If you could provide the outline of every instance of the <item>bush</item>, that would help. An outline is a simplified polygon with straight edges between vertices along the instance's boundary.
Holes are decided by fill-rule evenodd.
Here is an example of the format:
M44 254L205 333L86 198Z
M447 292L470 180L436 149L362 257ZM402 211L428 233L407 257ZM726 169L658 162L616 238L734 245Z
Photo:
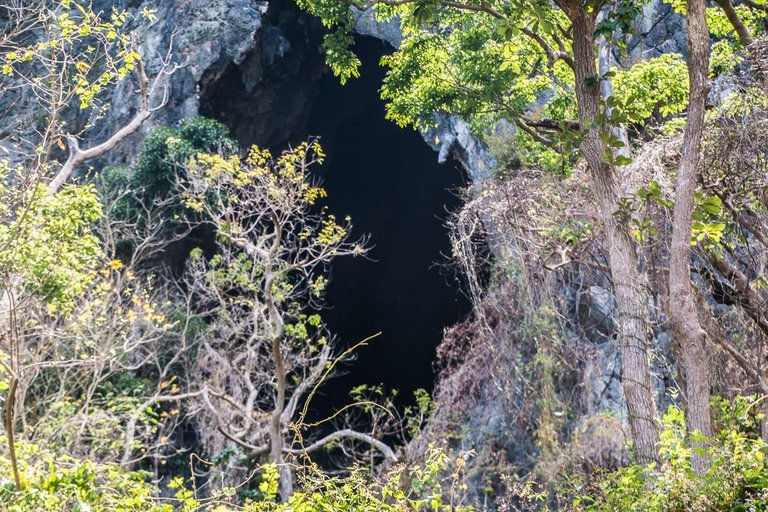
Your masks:
M709 470L701 477L694 475L691 459L695 449L691 447L692 441L699 441L695 437L687 434L682 410L672 406L663 419L664 427L660 445L661 465L632 465L606 475L595 484L592 497L575 499L576 510L601 512L618 511L743 511L758 512L768 510L768 463L766 459L766 445L754 435L753 420L746 415L737 415L745 408L737 406L730 410L723 407L721 402L718 409L730 417L718 421L724 427L704 451L709 461Z
M470 453L464 453L455 459L448 457L443 449L431 445L427 450L421 463L408 465L398 464L384 469L375 477L371 476L370 469L356 466L343 475L330 476L311 462L297 468L297 476L301 489L283 503L278 502L279 472L277 466L270 464L262 465L257 472L253 489L246 489L250 483L245 483L239 488L222 488L206 498L199 498L192 489L199 488L193 481L187 486L181 478L173 479L168 487L176 490L175 505L183 512L206 510L217 512L399 512L470 512L474 509L466 504L466 485L462 483ZM246 493L251 499L240 505L230 504L240 501Z
M163 195L171 190L177 170L185 165L191 157L199 153L221 154L227 156L234 154L237 147L236 143L230 138L228 128L217 121L200 116L196 116L182 121L177 129L166 127L157 128L146 140L133 169L132 185L150 196Z
M25 443L17 443L23 489L18 490L7 477L11 472L10 460L0 453L0 474L7 475L0 482L0 509L9 512L60 512L64 511L81 512L173 512L173 506L159 504L155 497L159 490L148 482L148 473L125 471L114 465L103 465L68 457L56 456L36 445Z
M616 106L629 123L640 125L653 118L658 121L682 112L687 108L688 96L687 67L681 56L676 54L664 54L664 55L639 62L627 71L616 71L613 83Z
M524 479L511 474L503 478L507 491L499 502L499 510L504 512L519 511L626 512L711 512L720 511L743 512L768 512L768 463L766 459L768 448L759 436L759 416L754 397L736 397L733 401L717 398L713 401L714 425L720 432L712 439L707 440L698 435L690 435L686 430L683 410L672 405L662 420L664 426L659 447L661 463L645 465L634 464L615 470L599 470L588 475L577 468L565 468L563 472L549 478L531 475ZM698 476L693 472L692 459L695 449L707 456L708 469L704 475ZM707 448L693 448L694 442L707 441Z

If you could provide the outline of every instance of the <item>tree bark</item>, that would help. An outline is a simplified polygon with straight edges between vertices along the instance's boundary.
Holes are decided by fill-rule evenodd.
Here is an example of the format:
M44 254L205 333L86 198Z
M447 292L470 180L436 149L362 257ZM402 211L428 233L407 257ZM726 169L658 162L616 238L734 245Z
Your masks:
M647 315L647 297L642 282L635 245L629 234L614 216L621 193L615 174L615 170L606 160L606 147L599 137L600 131L610 128L593 126L600 114L600 88L598 81L594 39L595 15L586 11L576 3L567 13L572 21L576 92L580 125L587 130L581 142L581 150L588 164L602 221L608 234L610 265L619 320L619 347L622 363L622 384L628 408L628 418L638 463L646 463L658 460L657 444L659 439L659 433L654 394L651 385L647 332L645 320Z
M276 376L276 388L274 408L269 431L270 441L270 461L278 466L280 498L285 502L293 493L293 478L291 470L286 463L284 456L284 444L282 415L286 404L286 371L281 347L284 336L285 328L283 319L275 304L272 289L274 277L273 269L269 265L265 271L264 290L265 301L272 326L272 354ZM279 235L276 235L271 254L279 242Z
M15 376L10 379L8 394L6 401L4 413L4 424L7 436L7 442L14 481L17 490L22 490L22 483L20 477L18 461L16 452L15 433L15 404L16 392L18 384L18 380Z
M761 438L764 444L768 445L768 400L765 399L768 395L764 394L761 398L763 400L760 406L763 414L763 417L761 421Z
M686 411L688 427L691 432L698 431L706 436L711 436L710 395L708 378L709 364L705 342L706 334L699 321L691 283L690 270L692 219L700 160L706 101L709 90L708 74L709 70L709 34L706 23L706 0L688 0L688 63L690 94L687 119L677 180L670 254L669 287L669 312L671 324L678 343L681 359L680 363L684 372L687 404ZM694 452L693 463L695 472L700 475L706 471L706 459Z

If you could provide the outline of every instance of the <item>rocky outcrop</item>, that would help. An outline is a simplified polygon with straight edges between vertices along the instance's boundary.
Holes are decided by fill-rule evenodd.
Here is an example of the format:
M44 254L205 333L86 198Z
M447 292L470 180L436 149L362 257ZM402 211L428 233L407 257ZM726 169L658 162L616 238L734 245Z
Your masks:
M316 84L326 70L321 49L323 30L318 21L299 11L291 0L254 1L250 0L145 0L122 3L134 13L145 7L155 11L157 20L141 27L139 34L140 48L149 73L157 72L164 57L169 54L182 66L170 80L170 91L166 107L155 113L133 140L138 141L159 126L175 124L181 119L199 114L225 120L233 129L235 138L270 146L283 142L304 123L316 94ZM422 133L424 140L437 151L440 163L452 158L462 163L473 180L481 180L491 176L496 166L495 160L486 145L471 133L468 125L455 116L439 115L437 127ZM126 82L115 91L108 119L90 137L97 141L106 137L111 129L130 117L136 107L130 83ZM397 21L379 22L370 11L359 15L355 29L358 34L379 39L396 48L403 39ZM110 156L113 161L130 161L137 145L128 142ZM102 0L103 8L115 3Z
M272 2L247 0L123 0L119 2L103 0L94 4L94 10L108 11L114 6L126 8L133 14L135 20L140 20L139 11L146 8L154 11L156 20L144 22L136 31L137 41L149 76L158 73L164 59L170 55L173 62L181 66L168 81L168 95L165 107L155 112L139 132L110 155L112 162L130 160L135 156L137 143L158 126L174 125L181 119L199 114L201 93L209 83L214 82L232 65L242 63L256 46L258 34L262 33L268 24L268 13ZM98 124L99 128L89 134L89 138L96 141L106 137L133 115L137 105L132 82L124 81L113 93L107 118Z
M269 8L262 20L262 28L256 33L251 46L240 62L233 60L226 64L221 74L208 73L201 85L200 114L226 121L236 139L242 141L253 141L269 148L283 143L304 126L317 93L316 85L326 69L321 49L323 29L317 20L298 10L290 1L270 2Z
M687 37L684 18L681 14L675 12L672 6L662 0L652 0L643 5L642 11L636 22L636 34L627 41L627 52L632 62L659 56L666 53L675 53L686 55L687 51Z

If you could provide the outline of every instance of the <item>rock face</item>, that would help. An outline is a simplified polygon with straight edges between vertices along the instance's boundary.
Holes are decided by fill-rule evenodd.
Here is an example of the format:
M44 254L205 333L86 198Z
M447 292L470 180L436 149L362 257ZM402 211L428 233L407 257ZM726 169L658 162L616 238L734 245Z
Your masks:
M135 13L144 8L155 10L157 20L140 29L140 47L149 75L158 70L164 57L170 55L182 66L171 78L167 105L150 119L133 139L139 141L158 126L172 125L184 118L200 114L228 121L234 127L236 139L255 141L268 147L287 140L292 133L303 125L316 93L315 85L326 69L321 49L323 30L318 21L298 10L292 0L119 0L118 5ZM466 123L453 116L441 115L436 128L423 133L424 140L437 151L440 163L452 157L462 163L473 180L481 180L490 176L497 165L487 146L472 135ZM125 83L114 93L110 115L100 130L90 134L93 140L103 140L117 126L132 115L136 107L131 84ZM403 38L396 21L380 23L368 12L359 17L355 29L359 34L380 39L397 48ZM136 145L128 142L110 156L113 161L131 161ZM94 8L104 10L116 5L115 1L101 0Z
M449 158L453 158L462 163L472 181L478 182L492 177L496 167L496 161L487 145L472 134L467 123L455 116L447 115L438 115L438 126L427 131L422 134L425 142L438 152L438 159L440 163L446 162ZM505 125L504 129L508 129Z
M627 50L632 61L636 61L656 57L665 53L687 54L687 35L685 29L684 17L674 11L672 6L662 0L652 0L643 5L643 9L636 23L637 35L628 41Z
M396 20L384 22L377 21L372 11L359 12L355 27L355 31L360 35L372 37L379 39L388 43L394 48L398 48L402 41L402 34L399 25Z
M315 86L325 71L324 59L320 51L323 33L318 21L301 12L290 2L272 2L262 21L262 26L253 39L251 48L246 52L241 62L230 61L219 76L212 76L202 85L200 113L206 116L226 120L233 129L235 138L239 140L257 141L260 145L271 147L282 143L304 125L317 91Z
M94 10L109 11L113 6L125 8L136 15L145 8L155 11L156 20L141 27L137 32L139 47L149 76L157 73L166 57L171 54L173 62L181 66L168 81L168 99L165 107L153 114L133 140L123 144L109 158L114 161L131 160L134 156L136 144L158 126L173 125L181 119L198 114L200 109L200 94L207 84L217 80L229 66L242 63L257 44L257 37L268 23L267 14L273 2L246 0L122 0L116 1L102 0L94 4ZM136 104L134 85L126 81L114 92L109 117L99 125L102 129L89 135L94 140L104 139L133 114Z

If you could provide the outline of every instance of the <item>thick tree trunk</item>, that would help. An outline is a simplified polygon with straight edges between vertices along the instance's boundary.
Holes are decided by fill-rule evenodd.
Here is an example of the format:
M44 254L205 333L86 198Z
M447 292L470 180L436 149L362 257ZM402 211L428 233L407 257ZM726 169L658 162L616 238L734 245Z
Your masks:
M685 382L687 403L686 412L689 430L693 432L697 430L706 436L711 435L711 421L709 408L710 396L708 377L708 356L705 344L706 335L699 321L690 278L690 264L692 225L692 214L700 160L706 101L709 89L708 75L709 67L709 35L706 23L706 0L688 0L688 63L690 90L688 113L680 162L678 172L670 254L669 287L669 309L670 319L680 350L682 368L685 374ZM698 454L694 454L694 470L701 475L706 469L706 461Z
M581 149L587 161L593 183L601 218L608 235L610 265L620 325L619 346L622 363L622 384L627 404L630 427L638 462L647 463L658 459L657 445L659 434L654 394L651 385L646 322L647 312L647 298L638 267L638 259L633 240L614 216L621 193L615 174L615 169L607 163L605 156L606 147L599 137L600 131L609 128L591 127L600 114L600 89L597 78L595 47L593 36L595 25L594 15L586 13L583 8L575 6L568 14L573 23L573 49L574 53L576 92L581 126L590 127L582 140Z

